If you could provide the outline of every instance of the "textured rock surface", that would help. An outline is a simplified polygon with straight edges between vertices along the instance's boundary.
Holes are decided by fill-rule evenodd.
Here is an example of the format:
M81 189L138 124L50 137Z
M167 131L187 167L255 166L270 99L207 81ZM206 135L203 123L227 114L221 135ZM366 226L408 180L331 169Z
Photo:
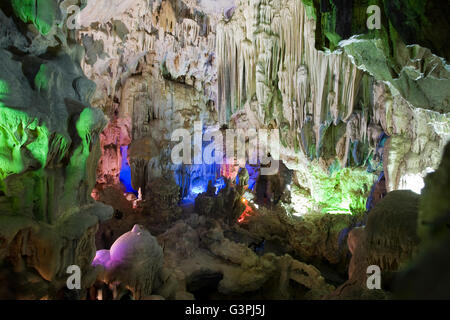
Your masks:
M426 252L410 267L412 273L430 269L430 254L447 254L446 161L436 174L429 175L417 219L418 196L398 189L410 189L420 194L425 176L437 168L450 133L450 80L446 34L447 14L431 1L373 0L381 9L382 29L367 31L367 1L256 0L244 1L178 0L53 0L31 1L7 0L0 3L0 262L1 298L59 298L68 294L64 289L67 265L76 264L82 268L82 290L77 298L96 298L97 293L115 298L172 299L253 297L257 298L390 298L392 279L416 255L419 237ZM174 165L170 158L173 131L182 127L193 133L195 121L201 121L208 133L234 129L273 129L280 134L282 165L277 176L260 176L260 166ZM383 269L383 291L369 291L364 288L367 264L377 264ZM115 256L123 242L127 247L125 258ZM215 182L220 174L226 177L219 186L224 188L216 193ZM73 4L82 10L75 20L69 9ZM91 266L96 246L100 250L95 263L98 267ZM159 238L164 252L144 227ZM348 267L349 281L341 277Z
M109 250L98 250L93 262L94 266L98 265L104 267L98 277L101 281L118 288L114 289L119 292L125 288L131 291L135 299L139 299L142 297L150 296L155 286L154 282L160 271L163 263L163 254L162 249L154 237L145 229L141 226L135 225L132 230L121 235L113 244ZM114 298L121 298L119 296Z
M299 217L287 217L281 209L275 212L267 210L261 209L259 215L252 218L248 224L248 232L254 236L259 237L263 237L268 240L280 241L280 246L284 248L286 252L290 252L301 258L302 261L315 262L326 262L341 268L345 268L347 261L346 254L345 237L341 239L343 230L350 228L358 222L358 217L342 214L310 214Z
M121 159L120 148L129 144L128 161L131 167L132 185L145 196L148 182L174 172L183 198L188 196L190 186L199 178L215 179L220 171L202 166L175 166L170 162L171 134L176 128L185 128L192 132L194 121L203 120L203 126L225 124L231 128L273 128L279 131L282 145L281 158L295 173L297 211L360 212L365 210L365 201L376 176L384 171L386 190L409 189L419 192L426 174L437 168L442 150L450 134L448 102L449 75L447 62L435 54L442 54L434 37L429 44L432 50L413 44L408 29L398 25L397 17L384 11L393 8L381 2L384 28L373 31L366 30L366 14L364 5L335 3L331 0L321 5L308 1L241 1L222 15L204 5L172 0L152 3L136 0L132 6L130 0L113 9L114 15L102 12L103 5L89 5L81 11L82 26L77 38L86 47L87 53L82 65L85 73L98 84L93 103L104 111L111 120L110 128L102 134L102 159L98 174L98 183L116 183ZM423 21L442 16L432 8L426 7ZM334 186L340 189L333 197L326 196ZM415 10L408 2L408 14ZM418 39L425 39L422 33L417 33ZM345 167L362 169L345 171Z
M1 32L0 51L0 124L2 129L0 136L0 197L1 241L0 270L2 285L1 298L35 299L63 297L68 275L65 270L71 265L79 265L82 273L82 289L88 288L95 279L96 270L90 265L95 253L95 234L99 221L112 217L112 208L94 202L90 196L95 180L95 170L100 153L98 136L108 122L102 112L90 106L90 101L95 90L95 84L86 78L80 66L84 49L68 40L66 31L56 25L66 22L55 1L33 2L34 9L23 5L16 1L3 1L0 7Z
M281 158L294 173L291 188L281 199L282 209L278 214L262 208L246 227L248 234L280 242L284 248L304 261L330 264L342 271L348 266L346 232L360 223L375 176L380 175L372 191L368 209L379 206L385 193L399 189L412 189L419 194L424 176L438 167L443 148L449 136L448 89L449 84L448 65L439 55L444 55L435 38L426 41L422 33L417 33L417 43L409 35L411 30L398 24L397 14L388 11L399 7L382 2L383 20L390 28L379 31L366 31L366 7L341 2L279 1L241 1L221 17L210 14L204 16L199 8L189 2L164 1L149 7L140 0L110 16L84 24L79 36L90 52L83 63L84 70L98 85L94 100L118 126L106 133L103 151L104 163L120 163L119 147L130 143L119 138L126 131L131 139L128 156L132 171L132 185L141 189L146 203L158 199L158 217L163 220L170 216L179 217L171 208L177 196L165 182L175 170L182 199L196 177L215 177L216 173L199 166L177 168L169 163L170 135L175 128L183 127L192 131L194 121L201 120L207 125L218 123L234 128L274 128L280 131L282 146ZM373 261L397 271L399 262L410 259L414 245L409 227L402 232L396 229L397 218L388 213L393 228L385 237L368 227L352 231L348 238L348 246L354 254L365 237L393 238L401 248L377 248L370 239ZM210 219L222 219L232 225L244 208L241 202L243 191L224 189L216 196L207 190L197 197L194 210ZM186 260L195 255L199 237L195 228L176 223L174 239L190 239L172 244L173 248ZM383 217L371 217L371 226L386 222ZM291 216L320 211L326 214L306 215L298 219ZM436 14L428 6L423 21ZM206 272L212 279L222 272L215 269ZM118 167L100 169L99 173L114 171L116 176ZM97 7L91 7L84 13L92 18ZM187 279L195 284L200 276L195 273ZM214 255L220 256L228 245L227 241ZM223 278L223 283L232 287L233 280ZM357 274L353 258L351 277ZM406 14L411 15L411 5L406 4ZM352 21L346 28L345 19ZM410 223L416 218L407 216ZM153 211L144 205L144 211ZM229 294L234 290L222 289Z
M449 182L450 164L450 145L447 145L441 163L437 171L426 177L425 186L419 207L419 215L417 227L418 233L422 241L417 258L404 270L396 283L396 289L397 297L403 299L448 299L450 295L449 289L450 279L447 272L449 265L448 257L450 245L450 217L449 212L450 202L448 198L448 194L450 186Z
M244 293L247 297L258 298L280 299L299 298L320 298L334 290L333 286L327 283L317 268L294 259L289 255L276 255L272 253L266 253L261 256L256 254L244 244L231 241L225 237L219 222L209 219L191 219L185 222L180 221L171 229L159 237L165 252L165 265L183 273L188 288L196 289L198 295L201 288L194 288L193 283L203 279L203 286L207 285L206 279L212 275L216 275L218 280L209 293L209 298L239 297Z
M349 279L327 298L336 299L386 299L392 297L393 276L408 265L417 254L419 242L417 234L417 223L419 200L419 196L411 191L398 190L387 194L369 213L367 223L364 228L356 228L351 231L348 238L348 246L352 254L348 271ZM367 270L370 265L377 265L381 271L381 289L369 290L366 283L368 277Z
M97 181L101 183L116 183L120 164L120 147L131 143L128 156L132 174L132 184L135 190L141 189L145 197L148 182L176 169L170 161L171 135L176 128L186 128L192 132L194 121L202 120L204 124L213 124L216 119L216 106L215 27L216 15L207 16L198 6L190 2L172 1L152 2L137 0L124 3L114 9L115 14L106 14L102 12L102 5L97 6L88 1L88 6L81 11L80 20L82 27L79 33L79 40L88 51L81 65L87 76L97 84L93 104L105 111L111 121L110 126L102 135L102 158ZM182 173L187 181L194 179L200 173L193 167Z
M279 129L284 149L281 156L289 168L307 171L309 160L316 158L322 168L329 170L338 166L363 166L375 171L381 170L377 156L383 132L391 137L389 143L396 146L385 151L383 161L388 191L413 188L411 181L421 181L428 170L437 168L442 150L449 136L448 93L449 81L448 66L444 60L418 45L407 45L396 38L394 55L389 53L393 46L386 38L395 37L396 31L392 28L389 36L385 28L357 38L353 38L331 46L335 51L318 51L334 40L332 35L349 37L355 33L365 33L366 7L340 3L326 6L328 2L292 1L241 1L230 19L220 21L217 28L218 86L219 120L227 123L236 113L245 113L249 125L255 127L274 127ZM346 32L336 23L346 16L353 20ZM306 178L300 185L308 188L313 182ZM394 19L391 11L388 19Z

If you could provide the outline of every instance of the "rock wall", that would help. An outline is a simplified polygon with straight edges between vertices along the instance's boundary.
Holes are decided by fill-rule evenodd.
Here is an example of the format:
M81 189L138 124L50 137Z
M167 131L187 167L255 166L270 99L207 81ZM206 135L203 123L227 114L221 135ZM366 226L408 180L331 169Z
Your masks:
M266 298L322 297L333 290L316 268L286 255L267 254L260 257L245 246L229 240L222 231L233 232L235 218L244 208L243 188L250 178L248 171L231 169L241 180L239 193L229 192L232 208L237 208L227 226L216 220L215 206L228 210L221 197L216 197L211 186L196 204L208 218L195 216L179 223L158 239L168 244L167 262L163 262L161 249L154 238L137 227L130 232L146 236L153 259L145 265L153 270L150 274L131 268L108 270L92 266L98 223L112 217L113 209L92 199L93 185L116 185L95 190L94 197L104 194L124 212L158 212L160 216L138 216L137 220L171 223L181 217L178 201L199 178L215 178L220 168L213 166L174 166L170 160L173 130L184 127L192 133L195 120L214 128L259 128L279 130L281 139L281 160L293 171L293 183L283 183L279 196L282 205L252 222L246 231L261 238L272 231L269 241L277 241L307 263L321 260L343 269L348 259L340 248L341 230L354 226L357 215L330 215L363 212L376 174L385 186L376 187L378 202L384 192L408 188L420 193L425 176L437 168L450 133L448 52L442 33L433 31L444 26L447 18L432 2L370 1L382 8L382 29L369 31L366 27L366 1L359 5L337 0L261 0L239 1L236 7L206 8L191 0L104 0L28 1L10 0L0 3L0 259L1 298L64 298L68 265L78 265L82 272L81 292L93 284L99 272L107 284L119 279L135 297L148 297L155 292L165 298L192 298L185 286L194 288L204 276L221 277L217 289L219 294L232 296L263 289ZM353 254L348 282L336 294L342 298L361 289L365 263L376 263L394 272L416 253L417 195L394 192L372 209L366 228L353 230L347 243ZM445 237L445 202L432 213L427 206L445 179L445 163L437 174L431 175L420 206L418 231L423 239ZM131 169L131 184L145 199L137 211L118 186L126 148ZM330 213L294 220L293 216L311 211ZM210 263L206 274L195 266L198 261ZM118 234L111 235L100 242L107 248ZM70 6L80 9L79 15L71 15ZM442 251L444 240L432 250ZM412 208L395 201L397 196ZM130 261L140 255L132 252ZM180 238L193 243L179 243Z
M90 194L95 182L95 169L100 155L99 136L107 121L100 109L90 107L90 102L96 85L85 76L80 66L85 51L71 40L64 23L66 18L55 0L24 3L14 0L2 2L0 6L0 57L2 61L0 68L0 164L0 240L2 248L0 252L0 274L2 285L0 298L38 299L64 297L68 265L78 265L82 273L82 289L88 287L95 279L96 270L90 265L95 254L95 234L99 221L112 216L112 208L92 200Z
M434 36L428 43L419 32L416 39L407 37L411 32L397 24L396 17L386 9L390 5L380 1L382 29L367 31L367 16L365 3L347 4L332 0L319 3L308 1L241 1L221 14L187 1L171 1L151 2L135 0L125 2L111 10L105 10L106 3L95 5L88 1L80 16L80 28L76 39L85 46L87 53L81 65L86 73L97 85L92 104L104 110L111 122L101 137L102 156L97 173L97 182L101 184L118 184L122 160L121 147L128 146L128 161L131 167L131 185L145 197L152 197L146 190L154 179L172 179L173 175L181 189L181 198L186 197L198 179L215 179L219 171L217 167L172 165L170 158L172 143L169 137L177 127L192 131L196 120L217 129L223 124L231 128L274 128L280 132L282 161L294 172L291 211L298 214L314 211L337 213L361 212L367 210L366 199L372 197L370 190L375 181L384 190L411 189L420 193L425 175L436 169L450 130L448 103L449 65L439 55L445 55ZM423 20L438 19L441 15L427 7Z
M249 128L275 128L279 130L282 147L281 157L290 169L296 170L296 181L303 195L298 197L298 202L308 203L309 211L321 207L334 207L346 211L357 202L358 211L365 209L362 203L377 175L383 171L387 190L410 189L420 192L425 174L437 168L442 150L449 136L448 88L449 82L448 64L437 55L443 52L435 45L430 45L433 51L412 42L404 28L394 27L395 16L386 17L384 4L379 4L382 9L382 29L367 30L364 4L346 5L333 1L327 6L307 1L239 1L236 8L226 9L222 15L186 1L148 2L144 0L124 3L106 16L104 5L88 4L81 12L78 39L86 48L87 53L82 65L86 73L98 85L92 102L107 114L111 121L108 130L102 134L102 157L97 174L97 183L117 183L122 160L120 148L129 144L128 161L131 167L132 185L144 193L149 181L174 172L178 184L182 186L182 197L197 177L217 175L217 169L200 166L179 167L171 164L170 151L173 144L169 137L176 128L186 128L192 132L194 121L202 120L203 125ZM334 172L347 177L353 198L326 199L322 195L327 192L326 176ZM369 170L360 183L355 183L365 169ZM340 14L351 20L337 24ZM344 173L339 173L346 167L361 168ZM430 9L424 19L438 14ZM352 25L346 29L337 25Z
M344 4L339 1L312 2L308 1L259 0L255 1L240 1L231 17L221 20L217 26L218 94L219 121L226 123L238 115L252 127L279 128L283 148L282 157L289 167L308 171L309 163L328 171L346 167L364 167L378 174L384 168L388 191L411 188L419 192L427 172L437 168L443 148L449 136L449 75L446 61L414 42L414 38L405 40L401 37L403 30L396 31L392 24L393 14L388 12L390 18L385 21L385 9L381 3L383 22L381 30L368 30L365 25L367 18L364 4ZM309 190L315 182L305 176L301 184ZM380 150L383 134L390 136L387 147ZM346 15L351 21L336 23ZM435 53L442 54L441 50L431 45ZM350 39L340 42L346 37L339 36L338 32ZM348 30L339 30L344 26L348 26ZM430 15L434 12L423 11Z
M101 6L88 4L81 12L79 38L86 48L87 54L81 65L89 78L97 84L97 89L94 95L93 104L105 111L111 121L110 127L102 135L102 155L101 163L108 164L99 168L97 182L102 183L117 183L121 160L120 147L130 144L128 157L132 172L132 185L137 190L141 187L143 195L148 182L152 179L160 177L165 173L174 171L170 159L171 133L178 128L187 128L192 131L194 121L202 120L205 125L214 124L217 118L216 105L215 27L215 15L208 16L195 5L181 1L164 1L160 2L134 1L132 6L126 6L115 14L105 17L99 11L103 10Z
M187 221L179 221L170 229L158 237L159 241L163 246L166 254L165 267L184 274L184 280L188 288L198 293L199 289L196 285L204 286L208 283L206 279L212 275L218 275L216 287L210 289L208 298L222 299L245 296L250 299L319 299L333 291L334 287L326 282L322 274L316 267L299 261L287 254L279 255L269 252L259 256L245 244L229 240L224 234L228 228L216 220L207 218L203 216L192 215Z
M366 226L353 229L350 233L348 239L349 249L352 255L348 270L348 280L334 291L328 298L333 299L388 299L393 297L393 281L400 271L405 270L417 255L419 244L419 238L417 234L417 219L420 196L408 190L396 190L388 194L370 213ZM368 275L370 271L369 266L378 266L380 271L380 286L374 290L368 287L369 280Z
M394 285L397 293L397 297L401 299L448 299L450 295L448 289L450 278L446 271L449 265L448 256L450 237L449 233L450 227L450 216L449 212L450 202L447 195L450 187L449 181L450 163L450 144L448 144L445 149L440 166L435 172L427 176L425 182L425 186L419 206L419 210L417 222L417 235L421 240L421 244L419 248L419 253L409 267L404 269Z

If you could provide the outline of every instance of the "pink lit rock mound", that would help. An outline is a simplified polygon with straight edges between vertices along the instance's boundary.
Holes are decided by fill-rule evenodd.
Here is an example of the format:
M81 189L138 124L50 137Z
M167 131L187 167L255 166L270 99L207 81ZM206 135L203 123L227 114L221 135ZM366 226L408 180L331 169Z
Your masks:
M99 278L106 283L120 290L130 290L135 298L150 296L154 287L154 282L163 264L163 252L156 239L150 233L141 226L136 224L131 230L118 238L113 244L109 250L98 250L93 261L93 265L103 267L103 271Z

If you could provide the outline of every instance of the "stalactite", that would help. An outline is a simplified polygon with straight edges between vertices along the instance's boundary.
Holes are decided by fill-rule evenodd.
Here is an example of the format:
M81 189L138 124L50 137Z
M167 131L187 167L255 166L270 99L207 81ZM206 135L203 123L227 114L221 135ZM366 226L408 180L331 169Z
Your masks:
M423 177L426 167L435 168L438 164L440 152L448 138L448 128L437 123L446 123L446 115L436 114L428 110L418 111L431 120L428 126L408 110L429 101L427 109L438 110L444 95L425 93L426 98L409 89L433 82L438 89L448 77L444 67L445 63L424 48L399 44L398 60L400 71L398 79L393 79L389 72L381 43L377 40L364 40L353 38L344 41L333 51L316 49L316 17L302 1L266 0L240 0L231 18L218 22L216 41L216 49L218 60L218 110L220 123L225 123L241 112L247 113L253 126L262 127L273 126L280 129L281 137L287 148L296 150L300 147L309 159L319 158L327 169L336 159L341 166L363 166L372 161L377 139L382 131L389 135L394 135L393 142L400 145L404 135L415 142L399 154L394 154L384 160L392 162L386 165L388 186L391 191L402 186L402 177L406 170L413 170ZM333 141L326 141L326 132L344 124L345 128ZM426 156L419 155L426 145L425 141L435 144L440 151L434 154L429 147ZM374 81L384 81L392 93L373 85ZM408 78L406 70L413 70L418 79ZM364 53L368 51L377 59L368 59ZM324 156L323 146L328 150L336 149ZM402 126L414 118L413 126ZM414 157L435 159L415 161Z
M266 115L266 110L274 110L271 117L259 119L262 124L267 124L274 118L281 124L284 120L289 123L293 132L300 132L308 116L312 116L318 149L320 140L320 128L324 122L332 120L335 125L340 121L348 121L353 111L363 72L358 69L342 52L323 52L315 49L314 36L315 21L308 17L304 6L301 1L251 1L242 3L229 22L220 21L217 32L218 76L219 93L218 97L219 113L221 122L226 122L232 114L239 110L256 95L260 115ZM274 107L277 92L281 92L283 113L279 114Z

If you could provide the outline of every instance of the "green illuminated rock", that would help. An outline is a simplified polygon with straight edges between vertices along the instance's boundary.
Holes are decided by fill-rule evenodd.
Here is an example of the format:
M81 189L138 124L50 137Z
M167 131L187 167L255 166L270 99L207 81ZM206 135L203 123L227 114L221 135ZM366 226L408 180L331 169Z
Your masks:
M53 26L56 17L57 1L51 0L11 0L11 2L14 12L23 22L28 23L33 23L42 35L46 35L49 33Z
M57 43L51 36L59 16L58 1L49 0L27 1L13 0L12 5L13 13L25 23L32 23L41 34L34 33L32 28L17 27L18 21L8 17L0 10L0 62L0 237L3 248L0 253L0 281L4 284L0 290L0 298L29 299L55 298L60 296L65 285L67 266L75 264L81 267L83 275L82 286L87 288L95 279L96 270L90 266L95 253L95 234L99 219L106 219L112 216L112 208L98 204L89 196L95 182L96 165L99 157L99 135L107 121L100 109L94 109L89 105L96 84L86 78L79 64L82 49L77 45L69 45L65 34L59 29ZM11 267L4 267L6 260Z
M366 201L371 187L374 181L375 176L363 169L356 169L344 168L340 170L336 170L330 174L325 173L316 167L312 166L313 185L311 192L311 196L319 205L324 213L361 213L366 211Z
M48 88L49 74L48 68L44 65L46 64L42 64L40 67L39 71L36 76L34 80L35 86L38 91L45 90L49 89Z

